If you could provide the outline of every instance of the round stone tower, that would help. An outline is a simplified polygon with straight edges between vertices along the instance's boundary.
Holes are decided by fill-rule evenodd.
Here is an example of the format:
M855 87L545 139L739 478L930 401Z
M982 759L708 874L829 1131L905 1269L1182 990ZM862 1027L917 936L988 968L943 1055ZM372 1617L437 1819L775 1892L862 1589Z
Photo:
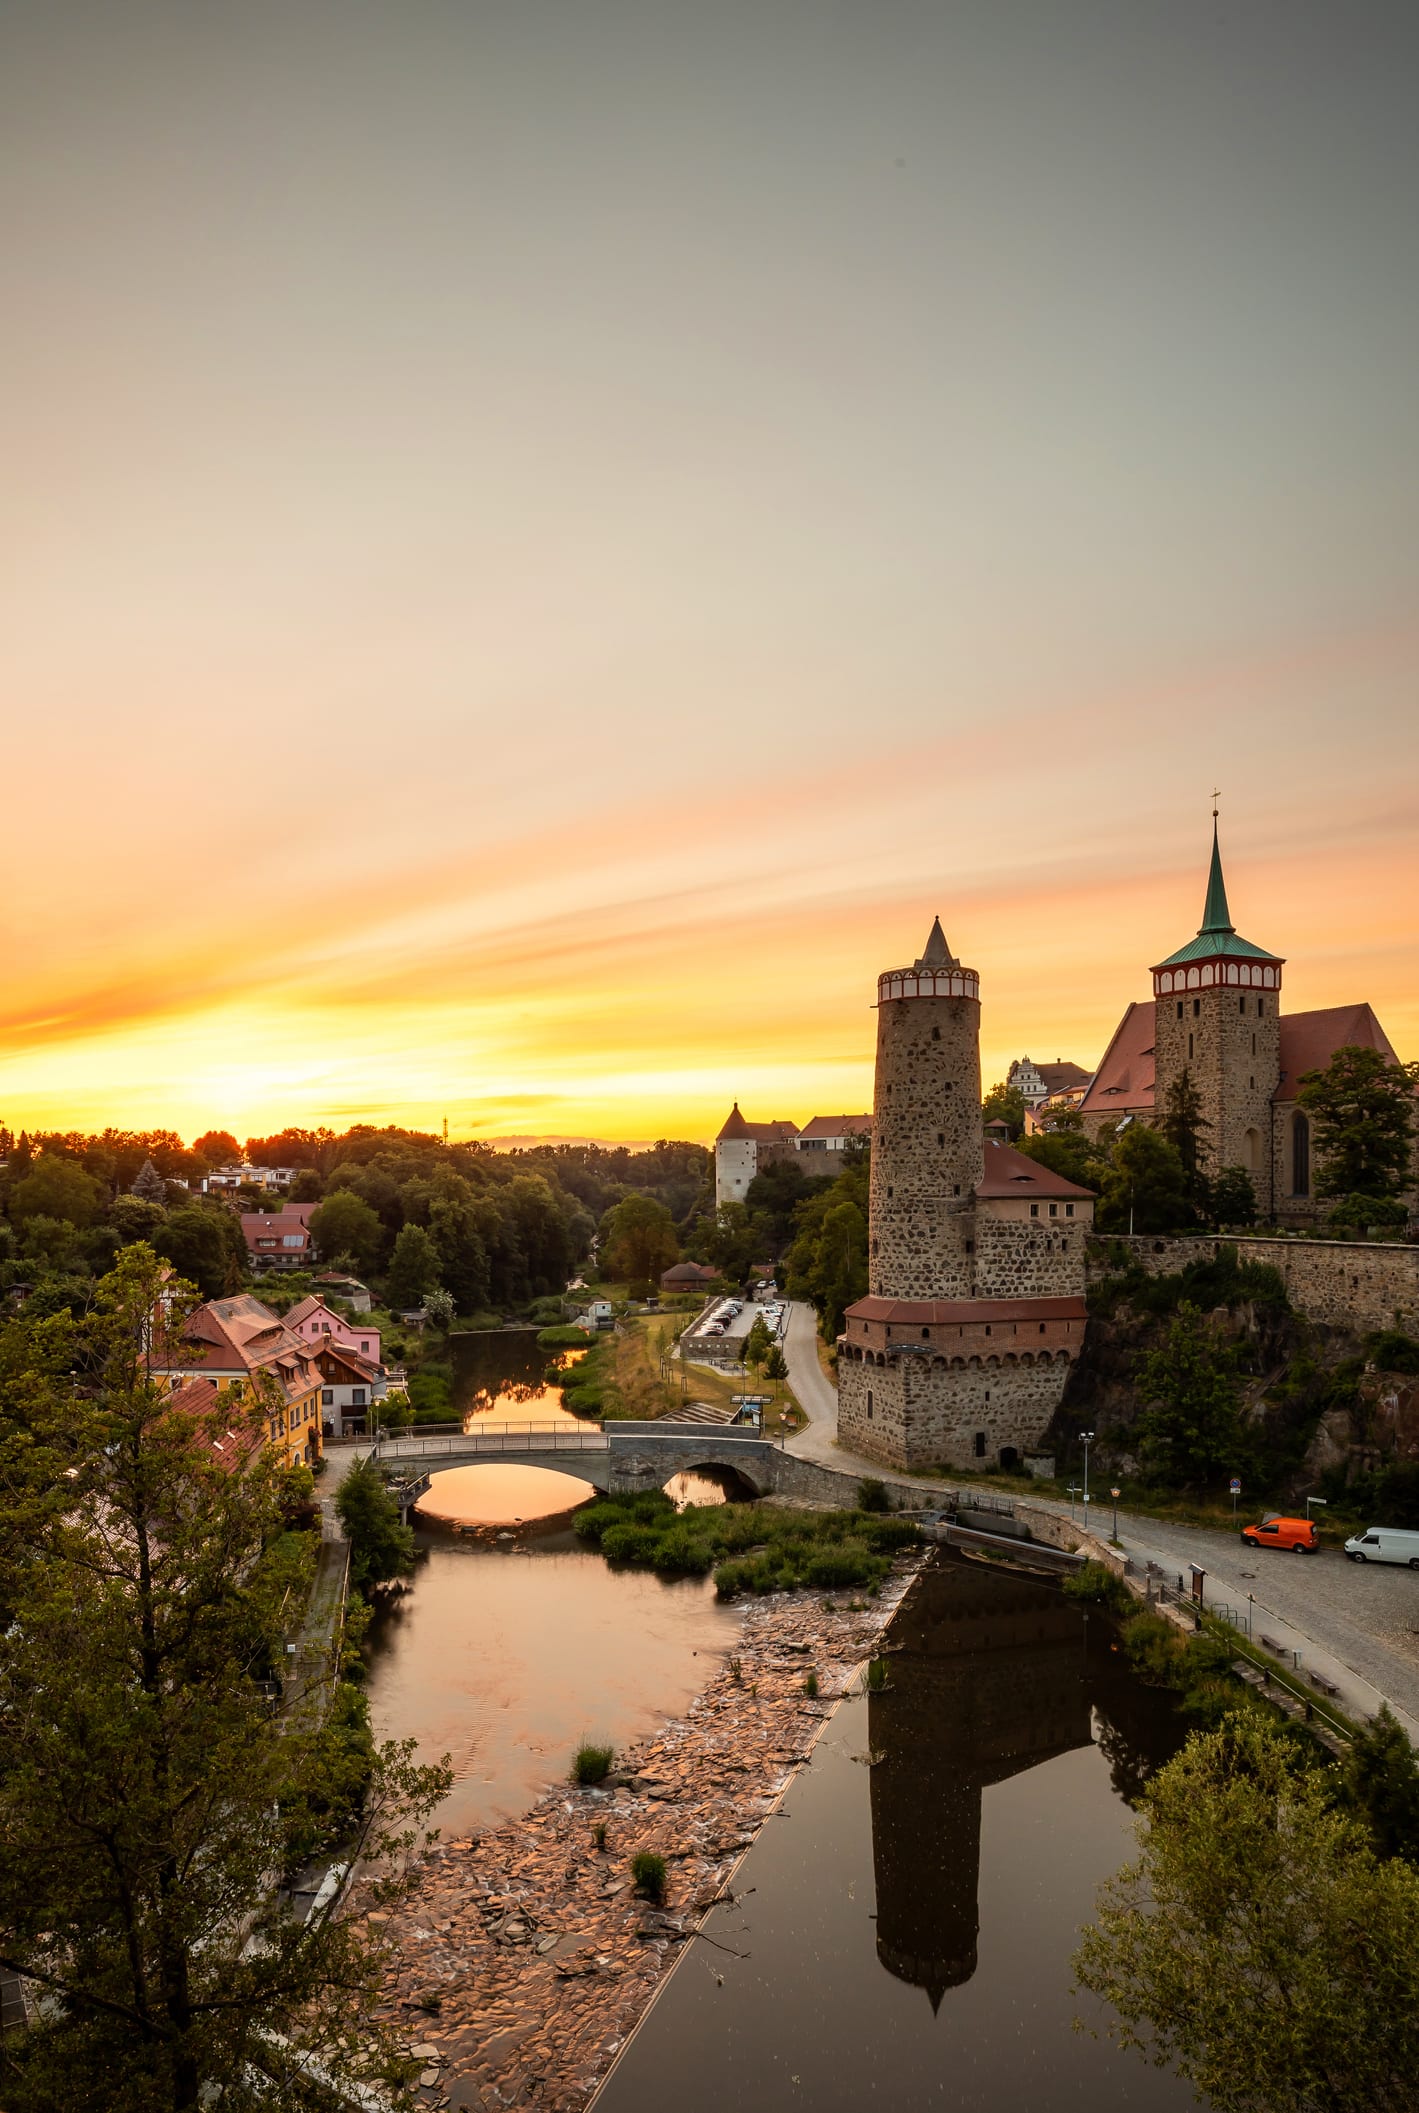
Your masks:
M870 1295L889 1298L963 1300L972 1296L975 1192L983 1174L978 975L951 956L938 918L934 923L923 955L909 968L889 970L879 977L868 1270Z

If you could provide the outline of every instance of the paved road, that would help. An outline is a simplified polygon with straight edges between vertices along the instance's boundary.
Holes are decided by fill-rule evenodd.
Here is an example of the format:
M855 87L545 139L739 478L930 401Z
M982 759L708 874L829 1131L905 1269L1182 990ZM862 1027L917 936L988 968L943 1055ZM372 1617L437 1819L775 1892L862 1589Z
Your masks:
M1341 1705L1353 1713L1370 1714L1387 1698L1403 1717L1411 1737L1419 1744L1419 1573L1395 1567L1351 1564L1336 1550L1312 1556L1250 1551L1230 1532L1187 1527L1119 1513L1123 1549L1140 1565L1156 1560L1173 1580L1195 1559L1207 1569L1206 1599L1246 1610L1248 1591L1255 1595L1254 1633L1266 1632L1302 1655L1301 1665L1335 1680L1341 1689ZM837 1391L818 1363L813 1309L795 1301L784 1345L791 1386L813 1422L786 1443L791 1451L850 1473L881 1474L881 1469L836 1444ZM1094 1528L1108 1534L1112 1521L1108 1505L1092 1506ZM1030 1495L1028 1500L1062 1513L1069 1507ZM959 1485L918 1482L923 1493Z

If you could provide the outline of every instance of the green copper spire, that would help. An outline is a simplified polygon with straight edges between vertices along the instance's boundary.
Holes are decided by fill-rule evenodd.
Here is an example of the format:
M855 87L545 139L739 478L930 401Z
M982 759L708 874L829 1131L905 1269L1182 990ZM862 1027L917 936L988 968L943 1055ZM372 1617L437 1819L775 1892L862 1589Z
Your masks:
M1208 884L1202 923L1199 929L1199 936L1208 933L1228 934L1234 930L1228 906L1219 848L1217 817L1214 809L1214 835Z

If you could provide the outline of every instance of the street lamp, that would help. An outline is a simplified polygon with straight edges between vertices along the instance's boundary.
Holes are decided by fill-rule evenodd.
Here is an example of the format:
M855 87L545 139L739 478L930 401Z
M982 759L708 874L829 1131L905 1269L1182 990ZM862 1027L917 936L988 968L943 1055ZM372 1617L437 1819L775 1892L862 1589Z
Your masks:
M1083 1472L1083 1502L1086 1508L1085 1517L1087 1523L1087 1506L1089 1501L1088 1478L1088 1450L1090 1443L1094 1441L1095 1434L1093 1430L1085 1430L1079 1434L1084 1449Z
M1118 1539L1118 1499L1121 1493L1119 1486L1112 1486L1110 1492L1113 1502L1113 1519L1112 1540L1116 1543Z

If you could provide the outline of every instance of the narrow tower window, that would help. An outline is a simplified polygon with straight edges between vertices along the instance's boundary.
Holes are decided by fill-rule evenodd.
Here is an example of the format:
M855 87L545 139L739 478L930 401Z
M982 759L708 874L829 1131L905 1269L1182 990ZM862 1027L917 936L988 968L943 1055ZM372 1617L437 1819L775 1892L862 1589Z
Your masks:
M1310 1127L1308 1117L1298 1111L1293 1118L1292 1129L1292 1193L1297 1196L1308 1196L1310 1192Z
M1193 1017L1200 1017L1200 999L1193 999Z
M1188 1057L1192 1060L1194 1053L1194 1038L1191 1031L1188 1036Z
M1179 1021L1184 1017L1184 1008L1182 1000L1178 1000L1176 1007L1176 1016Z

